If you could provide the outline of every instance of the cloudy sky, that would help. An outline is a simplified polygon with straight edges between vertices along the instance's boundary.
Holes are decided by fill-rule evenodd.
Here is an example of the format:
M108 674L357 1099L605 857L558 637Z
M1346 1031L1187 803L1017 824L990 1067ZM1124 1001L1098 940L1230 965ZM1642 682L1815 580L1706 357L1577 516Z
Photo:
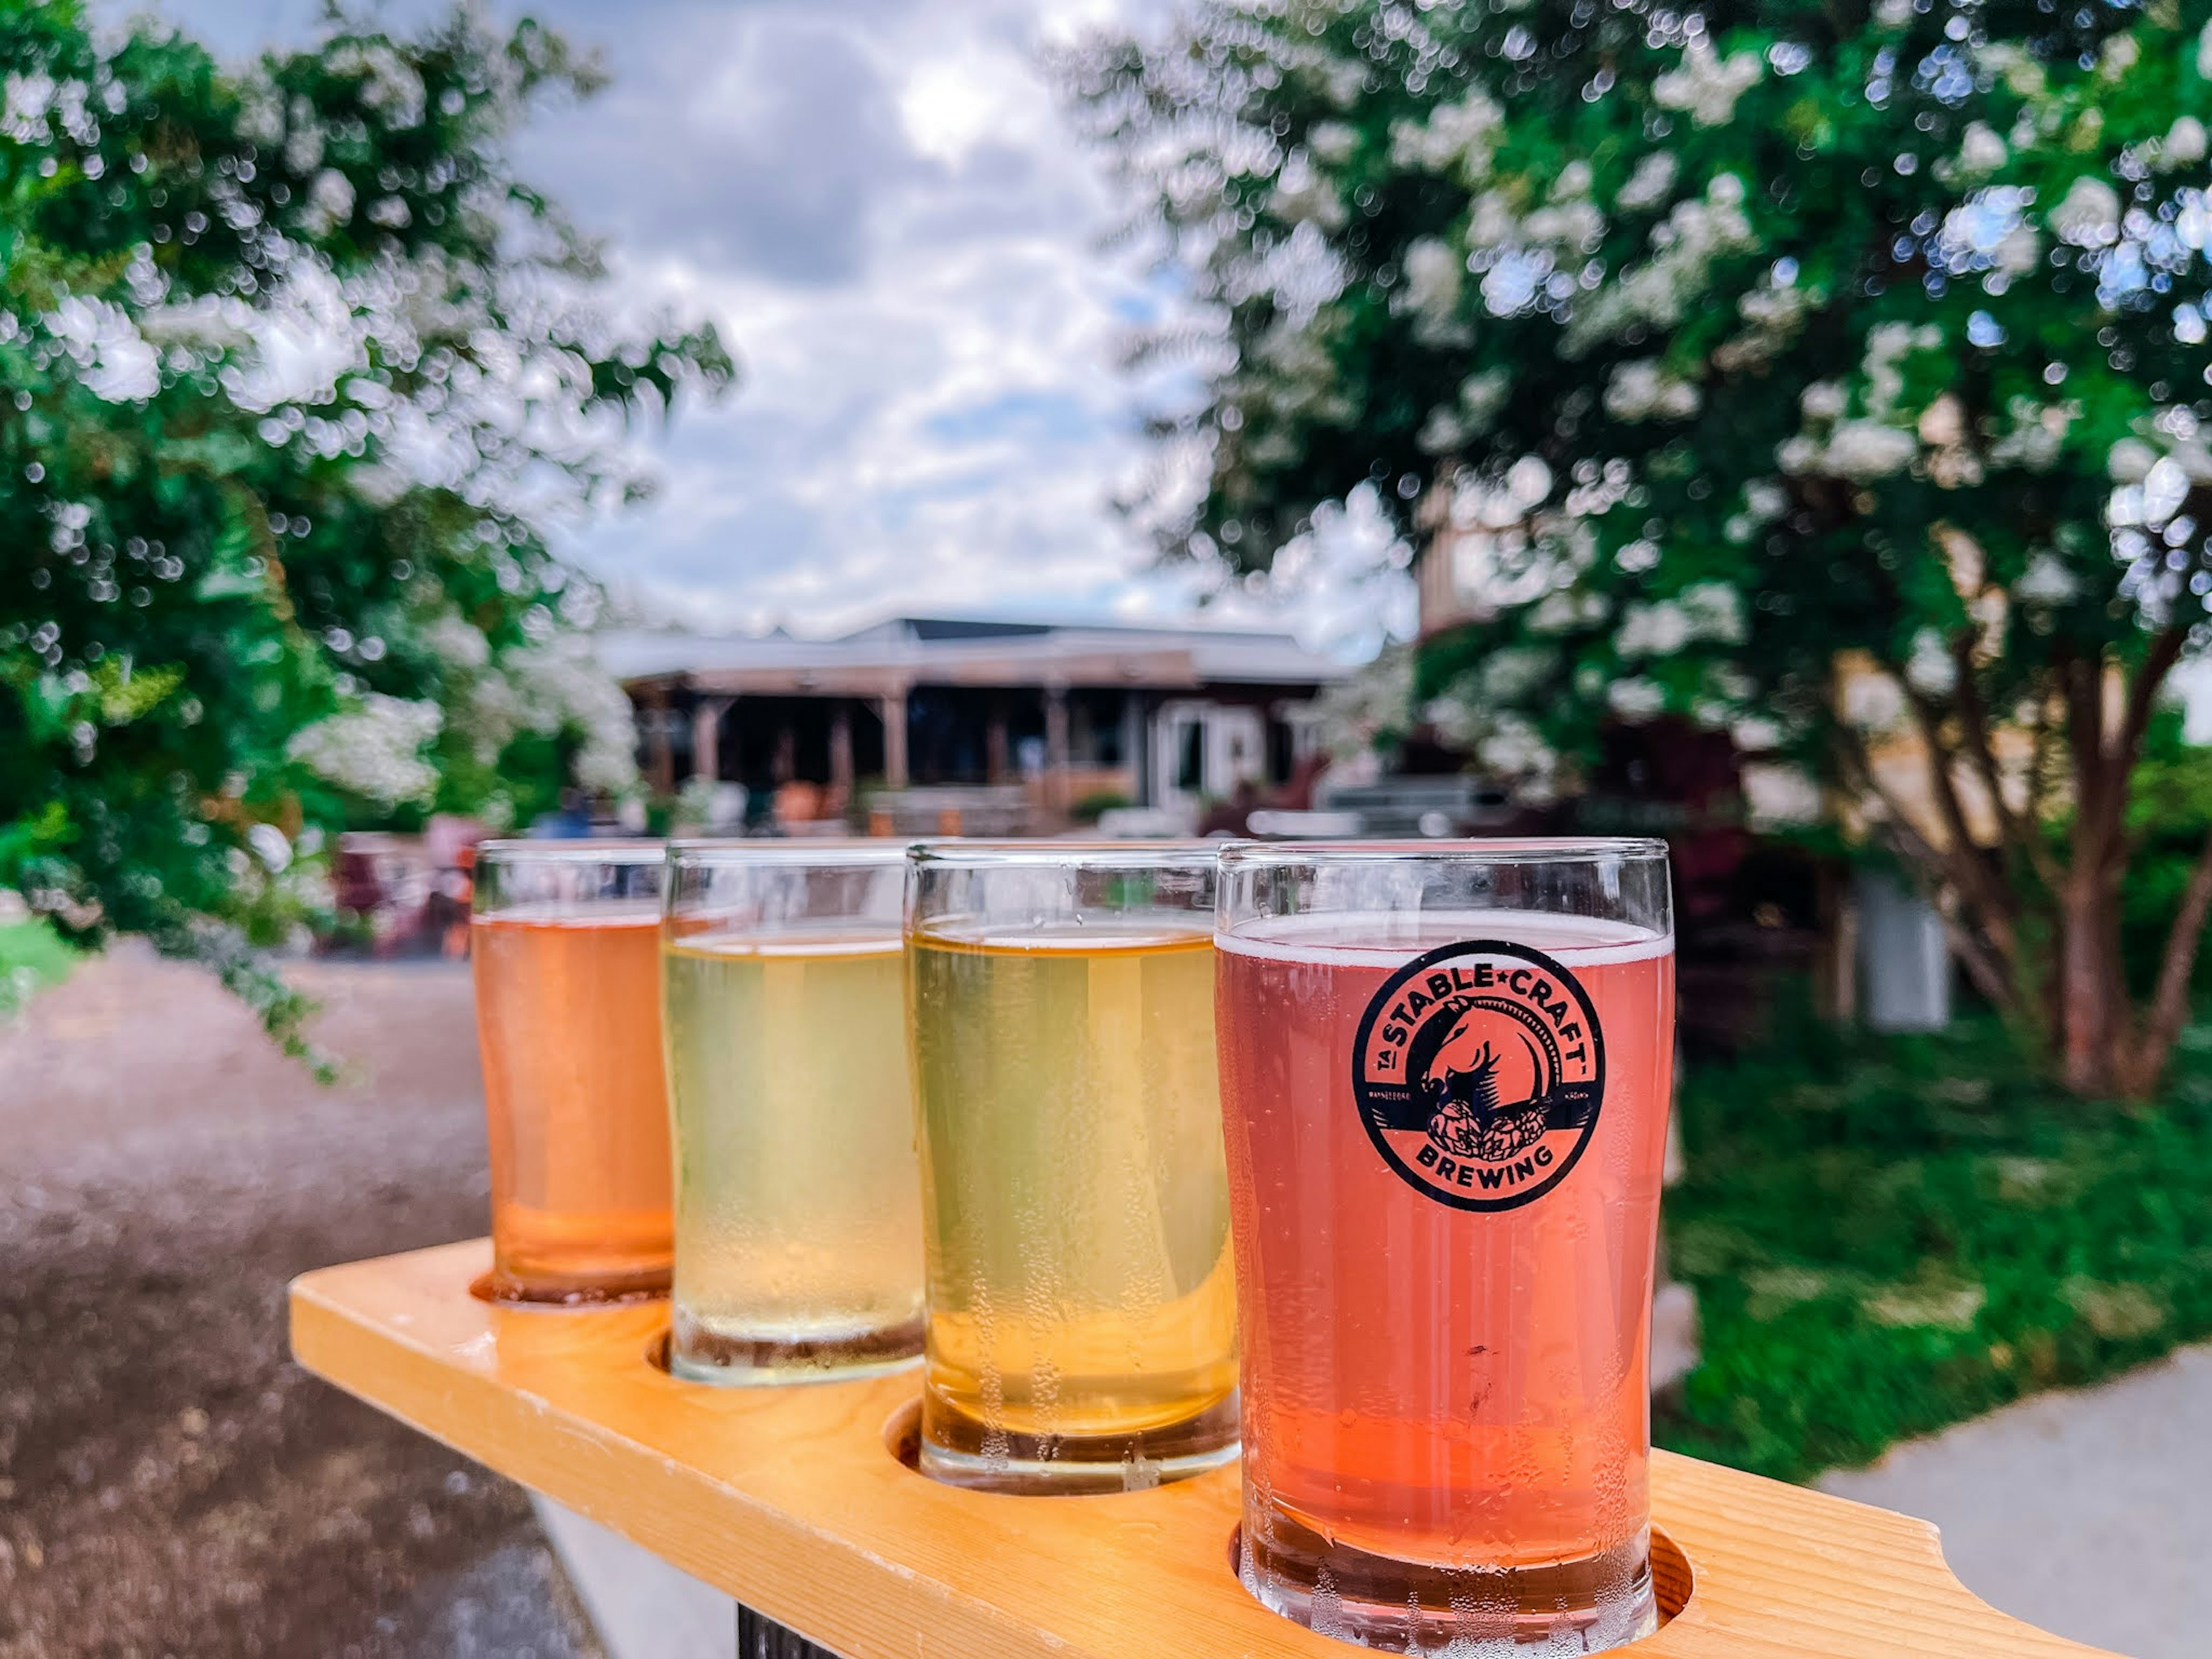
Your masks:
M743 361L744 386L722 407L694 412L656 447L662 490L655 503L586 533L585 556L650 609L706 625L824 631L896 611L1141 618L1188 611L1198 583L1152 569L1149 544L1109 506L1153 460L1136 428L1140 410L1176 388L1134 384L1115 368L1119 342L1173 298L1136 249L1106 252L1101 237L1121 216L1097 162L1066 129L1037 55L1091 26L1157 9L1153 0L540 0L533 12L604 52L615 83L591 104L542 121L523 141L525 169L586 227L610 238L625 300L713 318ZM1403 589L1368 577L1377 548L1354 515L1283 614L1310 641L1354 655L1377 644L1383 617L1406 622ZM227 54L311 34L319 0L165 0L164 11ZM1261 611L1240 594L1224 616L1258 622ZM398 0L395 21L431 9Z

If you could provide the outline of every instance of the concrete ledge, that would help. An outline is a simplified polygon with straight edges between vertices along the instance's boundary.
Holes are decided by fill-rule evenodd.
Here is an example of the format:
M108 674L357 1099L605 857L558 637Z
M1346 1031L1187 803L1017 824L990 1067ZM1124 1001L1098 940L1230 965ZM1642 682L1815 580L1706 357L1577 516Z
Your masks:
M594 1626L608 1659L738 1659L736 1605L732 1598L674 1567L645 1548L534 1492L531 1499L544 1530Z

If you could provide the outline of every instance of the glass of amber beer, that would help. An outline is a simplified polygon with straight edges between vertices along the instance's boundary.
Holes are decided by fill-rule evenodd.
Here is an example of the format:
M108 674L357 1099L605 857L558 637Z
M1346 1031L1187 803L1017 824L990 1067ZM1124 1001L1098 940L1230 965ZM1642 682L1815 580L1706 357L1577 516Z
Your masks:
M861 1375L911 1364L921 1352L922 1257L914 1103L906 1032L902 927L906 843L755 841L672 843L663 955L667 1066L676 1170L676 1237L670 1369L693 1380L744 1383Z
M1222 854L1217 981L1223 1101L1242 1307L1244 1492L1241 1576L1258 1600L1312 1629L1384 1650L1511 1655L1595 1652L1633 1641L1656 1627L1650 1564L1648 1339L1674 1030L1673 935L1666 850L1657 841L1230 844Z
M578 1305L665 1292L669 1284L672 1243L667 1103L663 1080L658 957L665 848L659 842L514 841L483 843L477 865L471 944L489 1128L494 1268L484 1291L497 1300Z
M951 1484L1024 1493L1121 1491L1188 1475L1235 1456L1237 1423L1234 1293L1211 994L1215 859L1210 846L941 842L914 848L907 932L927 1273L927 1363L919 1456L924 1472Z

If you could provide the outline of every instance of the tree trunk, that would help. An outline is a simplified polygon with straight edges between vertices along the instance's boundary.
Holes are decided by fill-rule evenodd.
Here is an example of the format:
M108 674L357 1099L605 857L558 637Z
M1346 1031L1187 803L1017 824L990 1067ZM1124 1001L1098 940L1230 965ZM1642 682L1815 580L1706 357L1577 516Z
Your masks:
M2106 1090L2112 1080L2112 1044L2124 1022L2115 1019L2112 1004L2116 988L2106 945L2110 932L2102 912L2102 882L2094 866L2074 871L2059 895L2057 980L2057 1047L2063 1081L2072 1092L2087 1096Z

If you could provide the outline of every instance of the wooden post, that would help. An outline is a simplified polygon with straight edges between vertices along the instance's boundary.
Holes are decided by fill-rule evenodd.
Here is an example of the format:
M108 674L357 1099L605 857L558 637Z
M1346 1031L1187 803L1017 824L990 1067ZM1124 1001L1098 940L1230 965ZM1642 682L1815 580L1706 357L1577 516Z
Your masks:
M719 781L720 776L719 737L722 720L735 700L726 696L705 696L696 704L693 713L692 776Z
M737 1607L738 1659L836 1659L836 1656L810 1643L787 1628L741 1605Z
M1122 720L1122 766L1129 776L1129 797L1132 805L1143 805L1151 804L1144 700L1137 691L1125 693Z
M1055 684L1045 688L1046 763L1045 805L1054 814L1064 814L1068 808L1069 724L1066 687Z
M986 769L988 783L994 785L1004 782L1011 769L1008 726L1003 704L994 699L988 716L986 736Z
M673 717L665 688L655 685L645 691L643 699L646 715L649 779L654 793L665 797L675 790L674 763L669 723Z
M903 687L880 698L880 709L884 727L884 778L887 787L903 788L908 786L908 693Z
M832 713L829 740L830 785L848 800L854 781L854 769L851 711L848 705L840 701Z

